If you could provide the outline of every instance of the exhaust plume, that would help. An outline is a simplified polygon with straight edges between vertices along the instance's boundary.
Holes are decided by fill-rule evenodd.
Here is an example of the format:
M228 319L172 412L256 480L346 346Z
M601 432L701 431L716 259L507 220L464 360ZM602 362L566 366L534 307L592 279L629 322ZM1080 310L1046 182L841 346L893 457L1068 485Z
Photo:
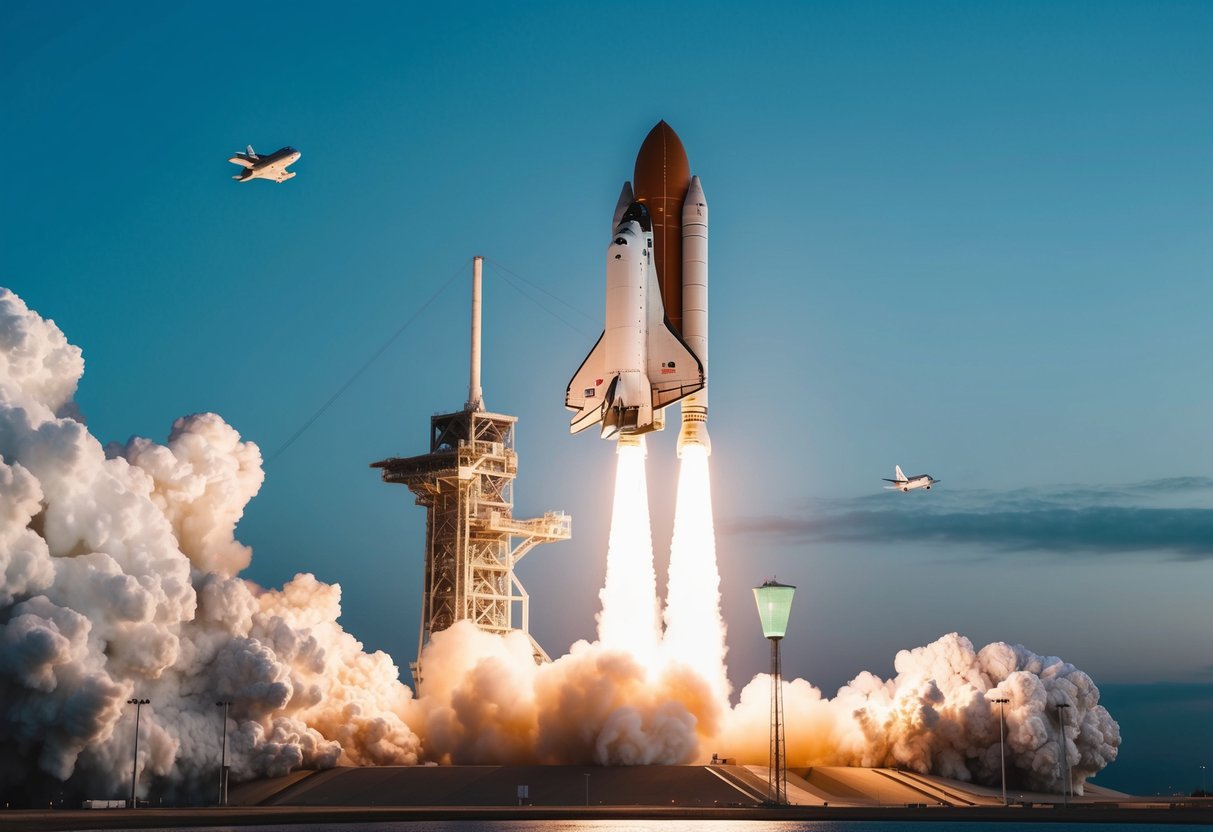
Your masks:
M720 611L720 579L716 555L707 448L701 444L688 444L682 450L670 557L664 639L663 643L669 662L683 662L708 681L717 700L727 704L731 690L725 664L725 627Z
M129 792L134 726L130 697L147 698L140 725L138 793L200 801L196 790L217 779L223 700L230 700L227 755L236 780L285 774L299 768L417 763L676 764L704 761L714 750L745 763L766 763L770 678L758 675L729 706L707 456L684 448L663 633L657 604L643 446L621 443L598 642L578 642L551 664L536 666L524 635L490 636L466 621L434 635L424 654L425 684L415 699L386 653L369 653L339 625L341 589L303 573L275 591L239 578L253 553L233 537L236 524L263 481L260 450L214 413L178 418L163 445L141 437L103 448L80 420L73 398L84 367L80 350L8 290L0 289L0 790L34 797L66 789L76 796L114 797ZM861 673L830 700L804 680L785 682L789 764L896 765L986 783L996 782L999 760L997 694L1012 700L1006 709L1009 779L1021 787L1060 791L1063 740L1076 787L1116 758L1120 734L1089 677L1068 663L1000 642L976 651L967 639L952 633L925 647L899 652L892 680ZM1070 705L1064 739L1056 716L1059 703Z
M647 668L656 666L660 631L658 621L656 582L645 466L646 447L642 436L634 441L622 440L617 445L617 471L608 549L605 583L600 595L602 607L598 617L599 642L605 647L628 650Z

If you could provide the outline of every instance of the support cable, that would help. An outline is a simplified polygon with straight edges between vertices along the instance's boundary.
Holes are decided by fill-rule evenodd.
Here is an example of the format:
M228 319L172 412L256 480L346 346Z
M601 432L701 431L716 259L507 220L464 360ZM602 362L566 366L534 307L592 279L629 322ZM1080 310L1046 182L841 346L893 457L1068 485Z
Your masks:
M467 270L469 258L460 264L459 268L358 368L298 430L266 460L265 466L270 465L304 434L403 333L418 319L457 278Z
M541 286L525 278L494 259L486 257L486 262L490 263L503 274L507 282L521 294L541 309L580 335L588 337L594 337L594 333L568 319L548 306L516 284L515 281L522 284L535 292L542 294L589 322L592 327L597 327L599 323L595 318L560 298Z

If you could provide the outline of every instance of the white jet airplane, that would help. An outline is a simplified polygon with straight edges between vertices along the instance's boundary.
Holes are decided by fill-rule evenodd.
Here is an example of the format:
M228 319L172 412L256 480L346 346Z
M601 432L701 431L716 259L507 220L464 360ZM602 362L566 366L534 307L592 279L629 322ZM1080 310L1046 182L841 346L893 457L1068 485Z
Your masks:
M899 465L895 465L895 479L884 478L885 482L893 483L893 485L885 486L886 489L907 492L914 489L924 488L930 490L932 485L941 481L927 474L923 474L907 477L903 472Z
M231 178L242 182L258 179L269 179L280 183L294 177L297 173L287 171L287 167L299 159L302 153L289 146L282 148L268 155L260 156L254 152L253 146L249 145L246 153L237 153L229 158L229 162L242 166L246 169Z

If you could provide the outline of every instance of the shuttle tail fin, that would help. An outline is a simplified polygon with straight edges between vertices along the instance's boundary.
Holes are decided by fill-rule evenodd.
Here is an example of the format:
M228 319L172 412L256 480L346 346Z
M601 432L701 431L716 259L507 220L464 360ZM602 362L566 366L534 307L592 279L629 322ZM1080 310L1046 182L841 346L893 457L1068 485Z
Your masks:
M904 482L908 480L899 465L895 465L895 475L896 481L900 482Z

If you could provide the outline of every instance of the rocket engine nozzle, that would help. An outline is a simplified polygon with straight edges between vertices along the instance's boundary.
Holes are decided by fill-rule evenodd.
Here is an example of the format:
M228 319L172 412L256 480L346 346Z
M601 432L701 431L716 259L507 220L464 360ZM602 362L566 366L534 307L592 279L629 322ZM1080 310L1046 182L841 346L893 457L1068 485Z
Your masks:
M639 408L635 406L630 406L622 400L620 378L617 374L612 380L605 390L601 421L601 437L605 439L611 439L622 432L630 432L636 428L638 420Z
M639 447L644 456L647 457L647 445L644 434L623 434L619 436L616 446L616 455L622 454L625 447Z
M682 420L676 448L678 457L682 459L684 448L689 445L699 445L704 447L707 454L711 455L711 444L706 424L707 408L699 405L688 405L684 403L682 410Z

